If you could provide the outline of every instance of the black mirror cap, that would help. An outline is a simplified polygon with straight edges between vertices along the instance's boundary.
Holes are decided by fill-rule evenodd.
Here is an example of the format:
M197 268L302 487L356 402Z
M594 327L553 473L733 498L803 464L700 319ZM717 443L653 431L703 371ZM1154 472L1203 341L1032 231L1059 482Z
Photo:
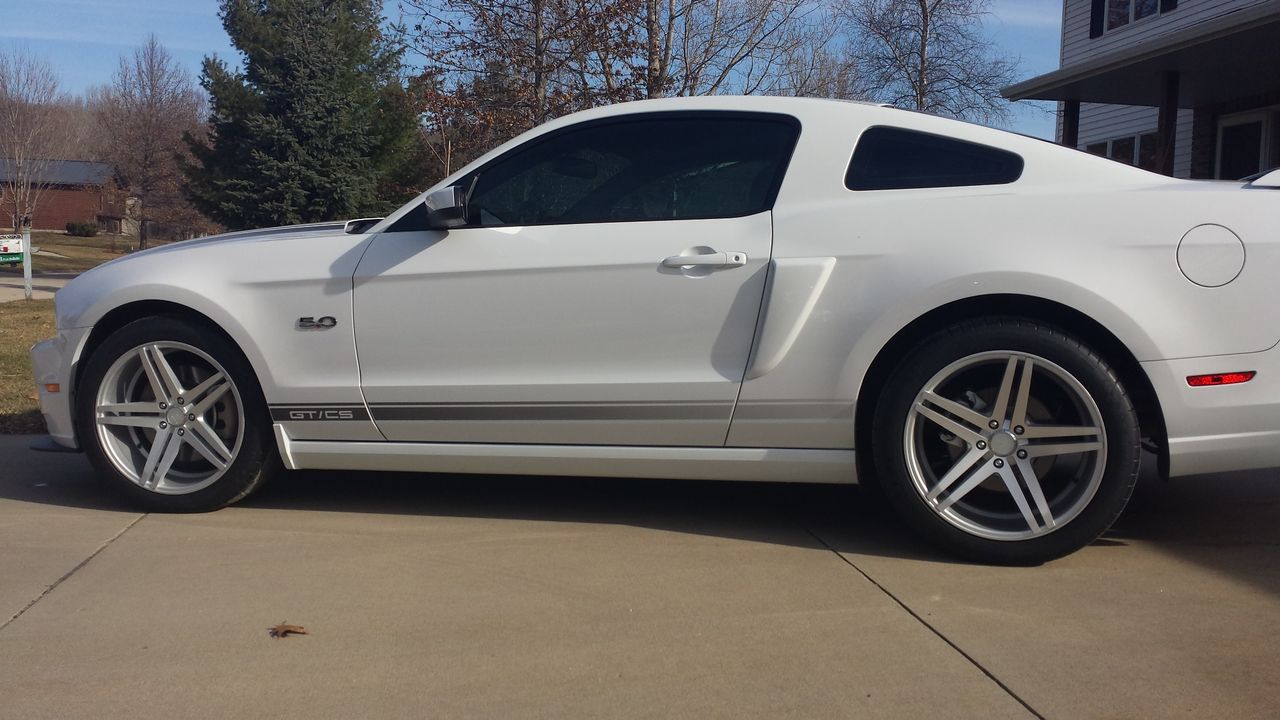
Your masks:
M447 229L465 225L467 220L467 191L463 188L456 186L451 186L433 192L427 195L423 203L428 212L429 224L432 229Z

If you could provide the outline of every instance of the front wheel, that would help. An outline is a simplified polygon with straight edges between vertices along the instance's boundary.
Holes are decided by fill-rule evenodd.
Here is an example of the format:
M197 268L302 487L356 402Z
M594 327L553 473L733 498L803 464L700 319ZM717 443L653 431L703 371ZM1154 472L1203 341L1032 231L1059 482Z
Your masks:
M233 344L211 328L189 325L171 317L154 317L135 321L110 336L89 358L77 396L78 432L91 463L115 487L144 509L162 512L198 512L216 509L241 499L261 484L274 456L270 423L260 389L246 360Z
M919 344L891 378L878 405L874 433L876 462L888 498L905 520L945 550L975 561L1027 565L1065 555L1093 541L1119 516L1135 485L1141 449L1136 413L1121 383L1106 362L1079 341L1053 328L1021 320L992 320L955 325Z

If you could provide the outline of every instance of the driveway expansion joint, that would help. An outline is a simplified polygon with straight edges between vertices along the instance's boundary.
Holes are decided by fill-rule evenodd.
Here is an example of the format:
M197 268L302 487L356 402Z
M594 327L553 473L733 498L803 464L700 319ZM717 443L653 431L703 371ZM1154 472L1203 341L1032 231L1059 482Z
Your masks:
M90 562L149 514L145 513L134 518L123 528L104 542L89 555L70 570L45 588L42 592L0 625L0 631L2 631L55 589Z
M1038 720L1045 720L1045 716L1038 711L974 657L961 648L953 641L883 585L872 577L842 553L838 551L810 528L802 523L803 529L820 544L853 569L900 607L919 623L945 643L999 687L1003 691L1022 706Z

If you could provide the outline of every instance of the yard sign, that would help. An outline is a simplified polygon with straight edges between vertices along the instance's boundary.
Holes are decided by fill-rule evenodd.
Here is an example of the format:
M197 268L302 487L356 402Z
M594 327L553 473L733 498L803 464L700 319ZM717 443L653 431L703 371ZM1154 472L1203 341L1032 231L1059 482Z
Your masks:
M15 266L21 263L23 259L23 236L18 234L0 234L0 265L6 265Z

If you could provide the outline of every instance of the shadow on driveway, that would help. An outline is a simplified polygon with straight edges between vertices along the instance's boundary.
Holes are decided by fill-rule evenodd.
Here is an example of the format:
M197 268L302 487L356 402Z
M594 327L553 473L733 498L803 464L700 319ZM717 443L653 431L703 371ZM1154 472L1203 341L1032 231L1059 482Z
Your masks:
M857 487L752 483L541 477L304 471L282 474L237 508L450 517L465 517L624 525L667 531L815 548L825 546L846 553L951 563L902 528L884 503ZM1094 545L1119 550L1135 542L1280 596L1280 471L1271 470L1174 479L1165 483L1146 474L1119 523ZM18 464L46 468L47 472L0 472L0 498L97 510L130 511L130 507L98 484L82 455L46 456L24 450Z

